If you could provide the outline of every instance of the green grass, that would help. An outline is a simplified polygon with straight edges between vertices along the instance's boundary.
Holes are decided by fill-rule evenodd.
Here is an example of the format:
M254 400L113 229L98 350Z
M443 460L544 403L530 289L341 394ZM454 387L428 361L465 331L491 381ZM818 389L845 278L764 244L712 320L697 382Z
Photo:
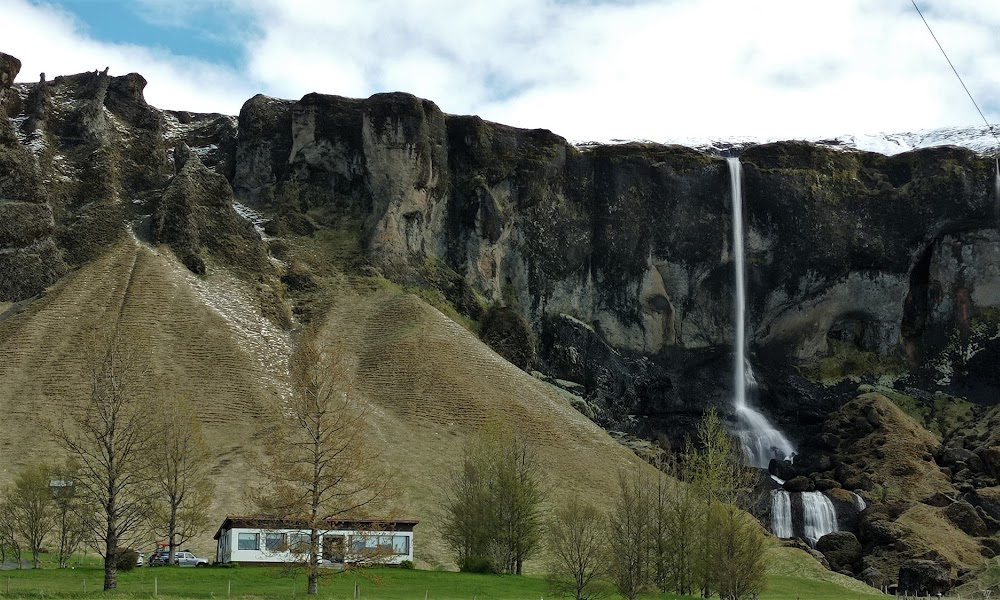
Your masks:
M850 600L856 598L887 597L876 590L857 580L826 570L813 558L803 551L791 548L776 548L771 551L771 565L768 571L768 587L761 596L761 600L791 600L799 598L813 600Z
M498 576L440 571L376 568L326 574L320 584L320 597L331 599L351 599L356 581L362 598L385 600L443 600L533 600L552 596L543 578L536 576ZM132 598L152 598L155 586L159 596L174 598L205 598L224 597L284 599L305 596L306 581L303 572L290 573L279 567L259 567L244 566L235 568L214 568L146 567L119 574L119 588L112 596ZM838 600L878 596L877 592L857 581L825 570L811 557L799 550L779 548L772 551L773 564L768 573L769 587L761 596L761 600L791 600L798 598ZM15 598L79 598L102 597L103 569L92 560L86 560L83 565L72 569L13 570L0 572L0 595ZM674 600L681 597L667 594L644 597L660 600Z

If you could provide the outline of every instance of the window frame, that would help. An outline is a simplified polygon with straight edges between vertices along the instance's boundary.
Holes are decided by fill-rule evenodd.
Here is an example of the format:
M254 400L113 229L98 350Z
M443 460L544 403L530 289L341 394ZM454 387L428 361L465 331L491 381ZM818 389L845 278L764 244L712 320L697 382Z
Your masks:
M238 532L237 539L237 550L248 551L260 551L260 534L257 532ZM253 547L244 547L243 543L244 541L244 536L253 536Z
M264 532L264 551L274 553L288 551L287 538L286 533L277 531ZM271 542L276 538L276 543Z

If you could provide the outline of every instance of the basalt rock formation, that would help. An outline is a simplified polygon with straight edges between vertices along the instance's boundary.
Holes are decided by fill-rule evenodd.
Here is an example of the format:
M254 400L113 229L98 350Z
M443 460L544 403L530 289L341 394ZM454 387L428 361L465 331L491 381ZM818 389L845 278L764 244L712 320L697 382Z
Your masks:
M340 276L404 286L482 335L503 356L561 389L573 404L606 428L679 442L710 404L729 413L734 277L728 172L725 159L683 147L642 143L577 147L547 130L525 130L442 112L433 102L402 93L377 94L364 100L313 93L295 102L258 95L246 101L238 118L160 110L145 103L141 75L110 76L105 70L14 85L20 62L0 53L0 303L21 305L128 234L170 248L192 273L228 268L254 286L267 316L286 329L324 312L323 278ZM814 488L861 492L870 500L909 504L853 517L867 557L837 556L837 568L893 580L908 542L897 516L919 504L975 539L990 537L1000 516L1000 440L969 425L1000 398L1000 249L992 161L959 147L934 148L890 156L784 141L743 150L749 343L761 390L755 402L794 438L803 454L792 470ZM891 436L905 429L907 453L915 448L947 504L931 507L932 490L908 486L911 499L884 492L913 476L903 460L897 473L874 469ZM899 405L917 421L913 430L900 426ZM869 557L891 545L893 560Z

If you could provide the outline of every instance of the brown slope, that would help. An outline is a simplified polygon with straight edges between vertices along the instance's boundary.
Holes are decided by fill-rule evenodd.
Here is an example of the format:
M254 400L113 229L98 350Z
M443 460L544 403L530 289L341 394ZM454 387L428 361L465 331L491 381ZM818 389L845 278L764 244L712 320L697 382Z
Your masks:
M469 332L413 295L384 290L361 292L344 290L339 294L326 323L326 331L355 353L358 391L371 407L372 420L381 439L382 455L387 464L395 468L404 497L402 508L421 520L418 558L431 564L452 566L436 526L436 506L446 474L458 461L466 438L489 421L507 424L528 438L535 446L552 503L575 493L606 507L612 498L619 470L640 464L636 457L575 410L555 390L505 361Z
M93 329L118 320L129 344L135 348L148 392L154 397L185 395L196 400L208 435L218 456L219 493L212 510L216 514L246 510L242 503L243 469L239 467L245 440L250 439L263 408L282 392L274 376L261 366L259 359L229 318L207 301L219 296L231 304L239 304L239 286L222 276L204 282L189 274L171 255L163 254L128 239L69 276L21 312L0 322L0 450L3 454L2 480L9 480L16 469L28 462L59 459L60 453L48 430L79 407L88 392L87 356ZM259 330L266 330L266 321L258 318Z
M227 513L247 511L243 495L253 478L243 457L255 443L253 435L260 414L287 393L288 337L265 320L248 286L215 267L205 279L190 274L170 253L148 248L130 238L61 281L18 314L0 320L0 445L5 481L24 463L59 454L46 429L80 404L87 391L86 355L92 328L112 317L119 320L131 343L138 348L152 395L185 394L197 399L208 436L217 454L218 494L211 510L214 522ZM413 296L385 289L343 284L338 287L326 323L327 331L341 341L357 363L357 394L367 402L385 463L396 469L401 511L419 518L417 557L425 563L451 565L435 524L435 507L445 472L458 460L464 439L480 425L493 420L510 423L537 445L545 478L554 499L577 492L600 504L609 503L619 468L639 464L632 455L568 405L554 390L503 360L462 327ZM212 554L211 530L191 547Z

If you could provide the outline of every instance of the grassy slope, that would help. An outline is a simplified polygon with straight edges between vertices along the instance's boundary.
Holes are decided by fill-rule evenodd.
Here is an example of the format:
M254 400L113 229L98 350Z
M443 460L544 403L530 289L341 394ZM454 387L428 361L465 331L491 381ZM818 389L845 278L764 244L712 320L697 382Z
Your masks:
M401 506L425 524L417 529L418 558L432 565L447 564L446 553L432 524L444 474L457 462L466 436L491 420L508 424L536 443L544 478L555 501L568 494L581 494L599 505L608 505L619 469L639 464L635 457L571 407L554 389L504 361L465 329L414 296L376 287L365 289L343 287L337 295L326 324L326 333L355 351L359 392L370 404L386 462L395 468L405 501Z
M218 493L212 508L212 521L218 524L225 513L247 512L243 493L252 474L246 467L243 450L252 443L261 412L287 392L286 363L290 340L259 316L259 308L239 282L214 269L206 279L191 276L168 252L161 253L128 239L66 278L20 313L0 320L0 421L1 484L26 462L59 457L48 430L79 405L88 392L86 357L93 327L118 321L139 353L147 389L155 397L182 393L197 399L210 441L217 452ZM375 286L343 285L335 292L327 328L332 336L345 343L358 365L358 390L371 406L371 420L382 441L383 459L394 468L403 500L398 509L421 520L416 545L418 560L431 565L449 564L433 522L433 509L444 473L459 455L464 437L490 419L507 420L530 437L540 449L544 475L556 496L580 491L599 503L608 501L618 467L639 464L635 458L543 384L505 362L465 330L413 296ZM213 557L212 530L189 546Z

